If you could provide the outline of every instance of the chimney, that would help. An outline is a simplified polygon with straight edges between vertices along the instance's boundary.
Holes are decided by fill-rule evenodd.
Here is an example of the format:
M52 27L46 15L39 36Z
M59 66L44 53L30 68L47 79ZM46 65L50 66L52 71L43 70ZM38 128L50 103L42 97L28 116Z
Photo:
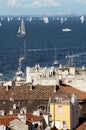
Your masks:
M16 104L13 104L13 108L15 111L16 108Z
M14 101L14 98L12 97L10 97L10 101Z
M9 113L11 115L13 115L13 110L10 110Z
M55 92L59 89L59 85L56 84L54 87L54 92Z
M20 101L18 101L17 107L20 107Z
M63 76L59 75L59 85L62 85L62 77Z
M56 85L54 85L54 92L56 92Z
M6 91L8 91L9 87L10 86L6 85Z
M34 89L33 88L32 84L30 84L30 90Z
M4 116L4 112L5 114L4 110L0 110L0 115L3 116Z

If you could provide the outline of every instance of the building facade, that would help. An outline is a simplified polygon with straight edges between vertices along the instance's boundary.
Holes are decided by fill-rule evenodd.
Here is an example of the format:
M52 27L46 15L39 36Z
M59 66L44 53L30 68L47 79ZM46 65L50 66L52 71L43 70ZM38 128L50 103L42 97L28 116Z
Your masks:
M77 96L76 94L72 94L71 99L67 98L56 97L50 104L50 108L51 122L51 127L56 126L56 128L60 129L59 130L63 129L64 130L73 130L78 125L79 121L79 114L78 107Z

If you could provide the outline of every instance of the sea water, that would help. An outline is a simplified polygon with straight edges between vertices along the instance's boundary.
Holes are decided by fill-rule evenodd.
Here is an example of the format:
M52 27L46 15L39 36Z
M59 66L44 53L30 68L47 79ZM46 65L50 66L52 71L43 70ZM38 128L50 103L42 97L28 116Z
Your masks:
M67 65L69 61L68 60L66 57L68 55L73 55L73 65L78 66L86 65L86 22L85 20L82 24L79 17L69 17L61 23L60 17L56 18L58 17L51 18L53 17L49 17L49 21L50 22L46 23L38 17L34 17L33 16L32 21L29 22L26 18L27 17L23 17L25 23L26 35L25 37L17 37L17 31L20 25L20 22L17 17L13 17L13 19L9 21L8 22L6 17L4 17L2 21L2 26L0 26L0 72L4 74L3 75L1 78L1 80L8 80L13 78L18 68L19 64L19 58L23 56L25 56L26 57L24 61L22 63L22 69L24 69L25 71L26 66L34 66L37 64L41 64L39 65L43 67L47 66L48 67L53 65L55 54L55 49L56 51L56 59L58 60L59 64ZM69 28L73 30L70 31L68 32L64 32L61 30L65 28Z

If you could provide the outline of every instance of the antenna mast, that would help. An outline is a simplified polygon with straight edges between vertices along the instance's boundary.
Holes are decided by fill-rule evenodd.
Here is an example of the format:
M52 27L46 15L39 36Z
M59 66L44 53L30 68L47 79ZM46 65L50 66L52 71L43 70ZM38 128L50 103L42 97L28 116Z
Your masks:
M74 64L74 55L67 55L66 57L68 61L68 66L73 66Z

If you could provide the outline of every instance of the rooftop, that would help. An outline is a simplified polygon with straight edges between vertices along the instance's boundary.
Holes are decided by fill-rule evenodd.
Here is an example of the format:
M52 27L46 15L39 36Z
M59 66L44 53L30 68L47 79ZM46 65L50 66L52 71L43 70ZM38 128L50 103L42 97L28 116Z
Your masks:
M15 119L19 119L18 116L18 114L13 114L15 115L8 115L0 116L0 125L9 126L10 121L14 120ZM43 116L35 116L31 114L26 114L26 119L27 123L31 123L32 121L33 118L33 121L41 121L43 118Z
M41 85L33 86L33 88L28 84L20 86L14 86L10 87L7 91L5 87L1 86L0 89L0 100L11 100L9 101L14 100L48 100L50 96L51 97L59 96L64 97L66 94L66 96L70 96L71 94L76 93L78 97L79 100L86 100L86 92L84 92L75 88L74 88L70 86L65 85L59 86L56 87L58 87L56 91L54 91L55 87L55 86L43 86Z
M78 97L78 100L81 101L86 101L86 92L81 91L74 88L66 85L58 87L56 91L55 90L55 86L42 86L40 85L34 86L32 89L30 88L31 86L27 84L26 85L18 86L13 86L7 90L6 89L6 88L1 86L0 89L0 110L4 110L5 114L9 113L12 109L13 111L13 113L19 113L21 109L21 108L26 107L26 109L27 113L31 113L36 110L38 110L41 105L45 106L47 108L49 100L49 98L53 98L53 99L57 97L61 97L61 98L63 102L63 104L66 100L68 104L69 100L70 99L72 94L76 93ZM16 106L16 109L12 107L15 106Z
M86 128L86 121L84 122L80 125L80 126L75 129L77 130L85 130Z
M6 88L2 86L1 88L0 86L0 100L10 100L12 98L15 100L48 100L50 96L51 97L55 97L57 94L64 95L65 93L63 90L59 89L57 90L59 91L54 92L54 86L44 86L38 85L33 87L31 91L31 86L27 84L26 85L18 86L13 86L10 88L8 89L10 90L6 90Z
M69 86L65 85L67 86L61 86L61 89L67 93L70 94L76 93L78 97L78 100L86 100L86 92L84 92L73 87Z

